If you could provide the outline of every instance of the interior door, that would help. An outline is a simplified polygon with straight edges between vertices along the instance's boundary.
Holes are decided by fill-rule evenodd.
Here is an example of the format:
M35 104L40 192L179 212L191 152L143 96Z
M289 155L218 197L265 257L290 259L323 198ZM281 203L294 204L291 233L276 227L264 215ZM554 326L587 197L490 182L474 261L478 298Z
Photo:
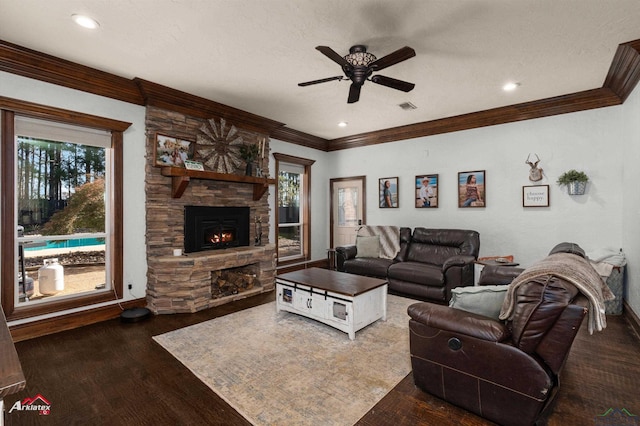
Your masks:
M355 244L356 231L358 227L366 222L365 214L366 210L365 205L366 176L358 176L356 177L330 179L330 186L331 197L330 206L330 223L331 247Z

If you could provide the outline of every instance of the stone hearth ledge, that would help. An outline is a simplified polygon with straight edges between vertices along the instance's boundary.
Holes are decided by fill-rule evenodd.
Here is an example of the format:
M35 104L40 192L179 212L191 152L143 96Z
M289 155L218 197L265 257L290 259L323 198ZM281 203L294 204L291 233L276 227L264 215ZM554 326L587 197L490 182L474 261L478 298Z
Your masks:
M149 260L148 267L147 306L151 311L157 314L188 313L195 312L254 295L271 291L275 288L276 262L275 244L269 244L262 246L248 246L184 254L180 256L160 256ZM260 284L252 289L229 296L212 299L211 285L213 271L221 270L245 266L257 264L257 280Z

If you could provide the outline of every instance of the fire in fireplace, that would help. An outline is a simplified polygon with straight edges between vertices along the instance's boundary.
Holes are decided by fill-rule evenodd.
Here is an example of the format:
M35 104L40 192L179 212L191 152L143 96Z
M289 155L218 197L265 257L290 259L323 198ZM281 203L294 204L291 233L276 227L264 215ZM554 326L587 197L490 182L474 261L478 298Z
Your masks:
M233 242L235 239L235 234L234 230L230 230L224 231L226 230L219 231L212 227L209 231L206 236L207 241L213 244L217 244Z
M220 207L198 206L185 206L184 237L184 252L188 253L209 250L222 249L249 245L250 207Z

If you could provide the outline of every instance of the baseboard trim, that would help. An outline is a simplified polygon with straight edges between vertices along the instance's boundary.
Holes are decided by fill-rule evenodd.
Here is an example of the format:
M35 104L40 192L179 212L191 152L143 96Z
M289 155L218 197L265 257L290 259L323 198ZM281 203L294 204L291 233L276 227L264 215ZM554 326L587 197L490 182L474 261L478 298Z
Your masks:
M136 307L146 307L146 299L142 298L87 310L17 325L9 326L13 342L17 342L72 329L91 324L116 318L120 315L123 310Z
M640 339L640 319L627 303L626 299L623 303L623 309L624 315L632 329L633 329L637 337Z
M328 259L322 259L324 260L309 261L292 264L284 265L277 267L277 273L280 274L316 267L326 269L328 269Z

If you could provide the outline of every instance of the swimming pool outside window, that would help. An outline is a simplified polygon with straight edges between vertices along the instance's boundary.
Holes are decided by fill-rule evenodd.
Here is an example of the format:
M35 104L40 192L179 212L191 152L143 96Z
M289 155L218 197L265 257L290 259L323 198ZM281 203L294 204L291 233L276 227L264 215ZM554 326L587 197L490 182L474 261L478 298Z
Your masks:
M106 219L108 208L106 201L110 183L111 134L106 132L18 117L16 121L17 165L16 181L17 203L17 288L13 295L16 305L40 303L56 298L110 289L110 271L106 266L109 241L108 234L109 223Z

